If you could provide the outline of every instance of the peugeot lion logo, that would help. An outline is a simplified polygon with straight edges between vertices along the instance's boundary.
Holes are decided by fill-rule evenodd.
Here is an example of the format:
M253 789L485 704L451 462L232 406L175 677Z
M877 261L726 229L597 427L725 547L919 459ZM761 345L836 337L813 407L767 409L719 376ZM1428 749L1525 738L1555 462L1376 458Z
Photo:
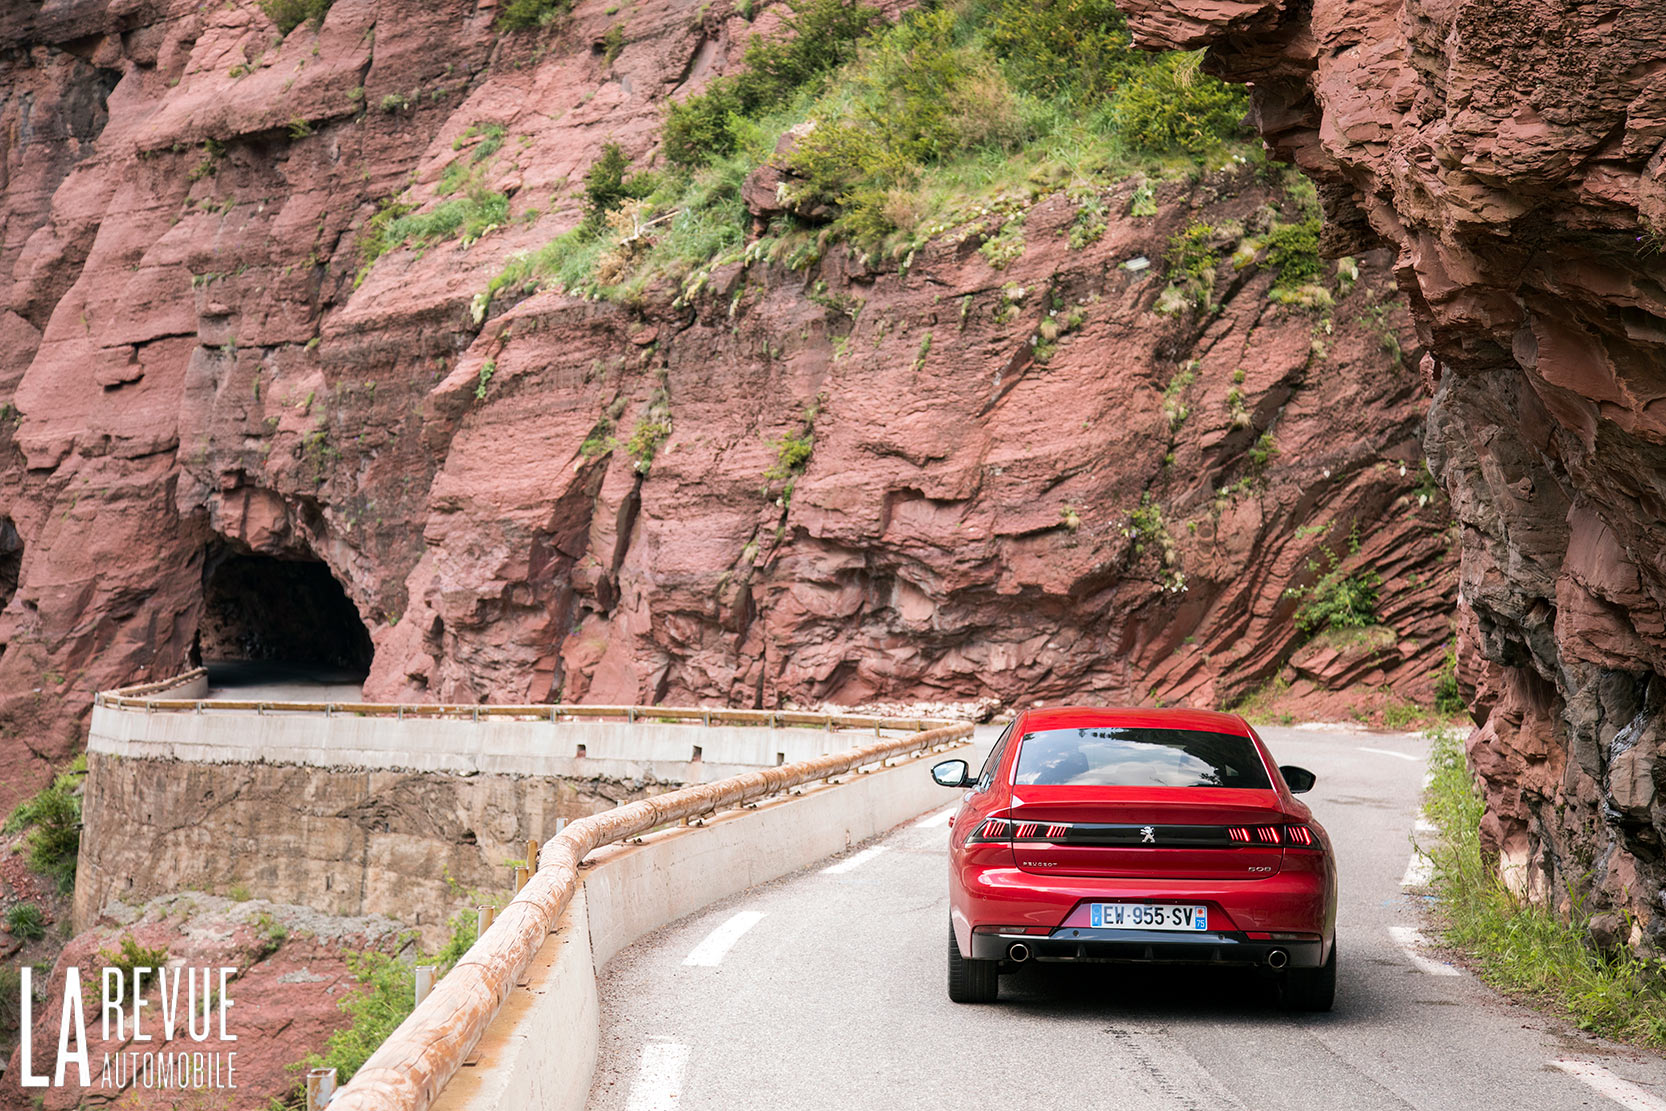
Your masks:
M1142 843L1155 843L1155 832L1154 827L1148 825L1141 828L1141 832Z

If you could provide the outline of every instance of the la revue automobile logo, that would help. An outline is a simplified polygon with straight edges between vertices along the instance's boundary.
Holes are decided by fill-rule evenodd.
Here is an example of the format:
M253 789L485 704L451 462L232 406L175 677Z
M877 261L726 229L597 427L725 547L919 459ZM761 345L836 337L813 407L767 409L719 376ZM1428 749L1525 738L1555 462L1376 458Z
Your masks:
M228 1013L235 1004L228 989L237 967L102 967L96 984L83 985L81 968L71 965L64 970L62 983L49 985L58 1002L58 1035L55 1059L37 1060L49 1051L35 1047L33 969L25 964L20 970L20 1083L23 1088L65 1087L68 1083L82 1088L186 1090L234 1089L235 1051L224 1047L239 1040L229 1029ZM86 1005L89 1000L98 1005L91 1023L110 1052L101 1052L95 1079Z

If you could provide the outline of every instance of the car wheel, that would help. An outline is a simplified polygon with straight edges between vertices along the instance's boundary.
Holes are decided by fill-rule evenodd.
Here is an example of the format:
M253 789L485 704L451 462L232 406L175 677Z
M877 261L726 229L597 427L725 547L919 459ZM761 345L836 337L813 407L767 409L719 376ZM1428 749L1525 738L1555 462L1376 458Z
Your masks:
M986 1003L996 1001L998 993L998 961L966 959L961 955L951 923L948 947L948 993L951 1000L957 1003Z
M1332 1009L1335 993L1337 958L1337 943L1333 941L1329 957L1324 965L1315 969L1295 969L1287 972L1283 995L1285 1009L1314 1012L1324 1012Z

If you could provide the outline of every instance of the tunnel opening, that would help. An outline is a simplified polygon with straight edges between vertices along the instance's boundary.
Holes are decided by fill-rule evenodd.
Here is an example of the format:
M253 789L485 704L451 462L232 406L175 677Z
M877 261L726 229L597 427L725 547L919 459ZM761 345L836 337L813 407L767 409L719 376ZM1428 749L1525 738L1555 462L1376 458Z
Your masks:
M24 546L21 537L10 517L0 516L0 612L7 608L15 595L20 582ZM0 640L0 656L4 656L8 645L5 640Z
M196 656L209 669L211 686L238 686L278 678L321 683L362 683L369 672L373 653L371 637L355 606L326 564L309 554L272 556L220 545L210 549L204 561L204 606L197 633Z
M0 516L0 610L4 609L14 596L20 581L24 544L12 520L8 517Z

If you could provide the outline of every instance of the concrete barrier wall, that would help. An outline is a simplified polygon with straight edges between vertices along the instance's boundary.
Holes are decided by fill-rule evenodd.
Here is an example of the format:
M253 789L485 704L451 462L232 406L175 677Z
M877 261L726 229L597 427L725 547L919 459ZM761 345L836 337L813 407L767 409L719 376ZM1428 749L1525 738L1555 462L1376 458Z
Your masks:
M796 762L860 744L849 731L721 725L485 718L479 721L450 718L401 719L388 716L360 716L348 710L325 714L219 710L154 712L117 705L97 705L93 711L88 748L93 753L217 764L260 762L318 767L544 776L565 778L650 779L677 784L708 782L755 768Z
M73 919L78 929L93 925L113 899L134 903L186 886L224 893L239 885L262 897L303 904L338 915L384 914L417 927L430 947L443 942L449 916L466 907L466 891L507 892L513 875L503 862L522 857L526 840L548 841L565 822L676 788L849 749L872 737L872 731L578 720L359 717L350 713L160 710L102 704L94 709Z
M446 1111L578 1111L586 1105L600 1036L596 974L623 948L664 925L751 886L779 878L955 799L929 778L930 764L963 753L963 748L930 755L797 796L722 815L704 827L669 831L646 838L643 844L599 850L574 903L529 970L524 988L512 995L476 1049L471 1064L460 1071L433 1106Z

